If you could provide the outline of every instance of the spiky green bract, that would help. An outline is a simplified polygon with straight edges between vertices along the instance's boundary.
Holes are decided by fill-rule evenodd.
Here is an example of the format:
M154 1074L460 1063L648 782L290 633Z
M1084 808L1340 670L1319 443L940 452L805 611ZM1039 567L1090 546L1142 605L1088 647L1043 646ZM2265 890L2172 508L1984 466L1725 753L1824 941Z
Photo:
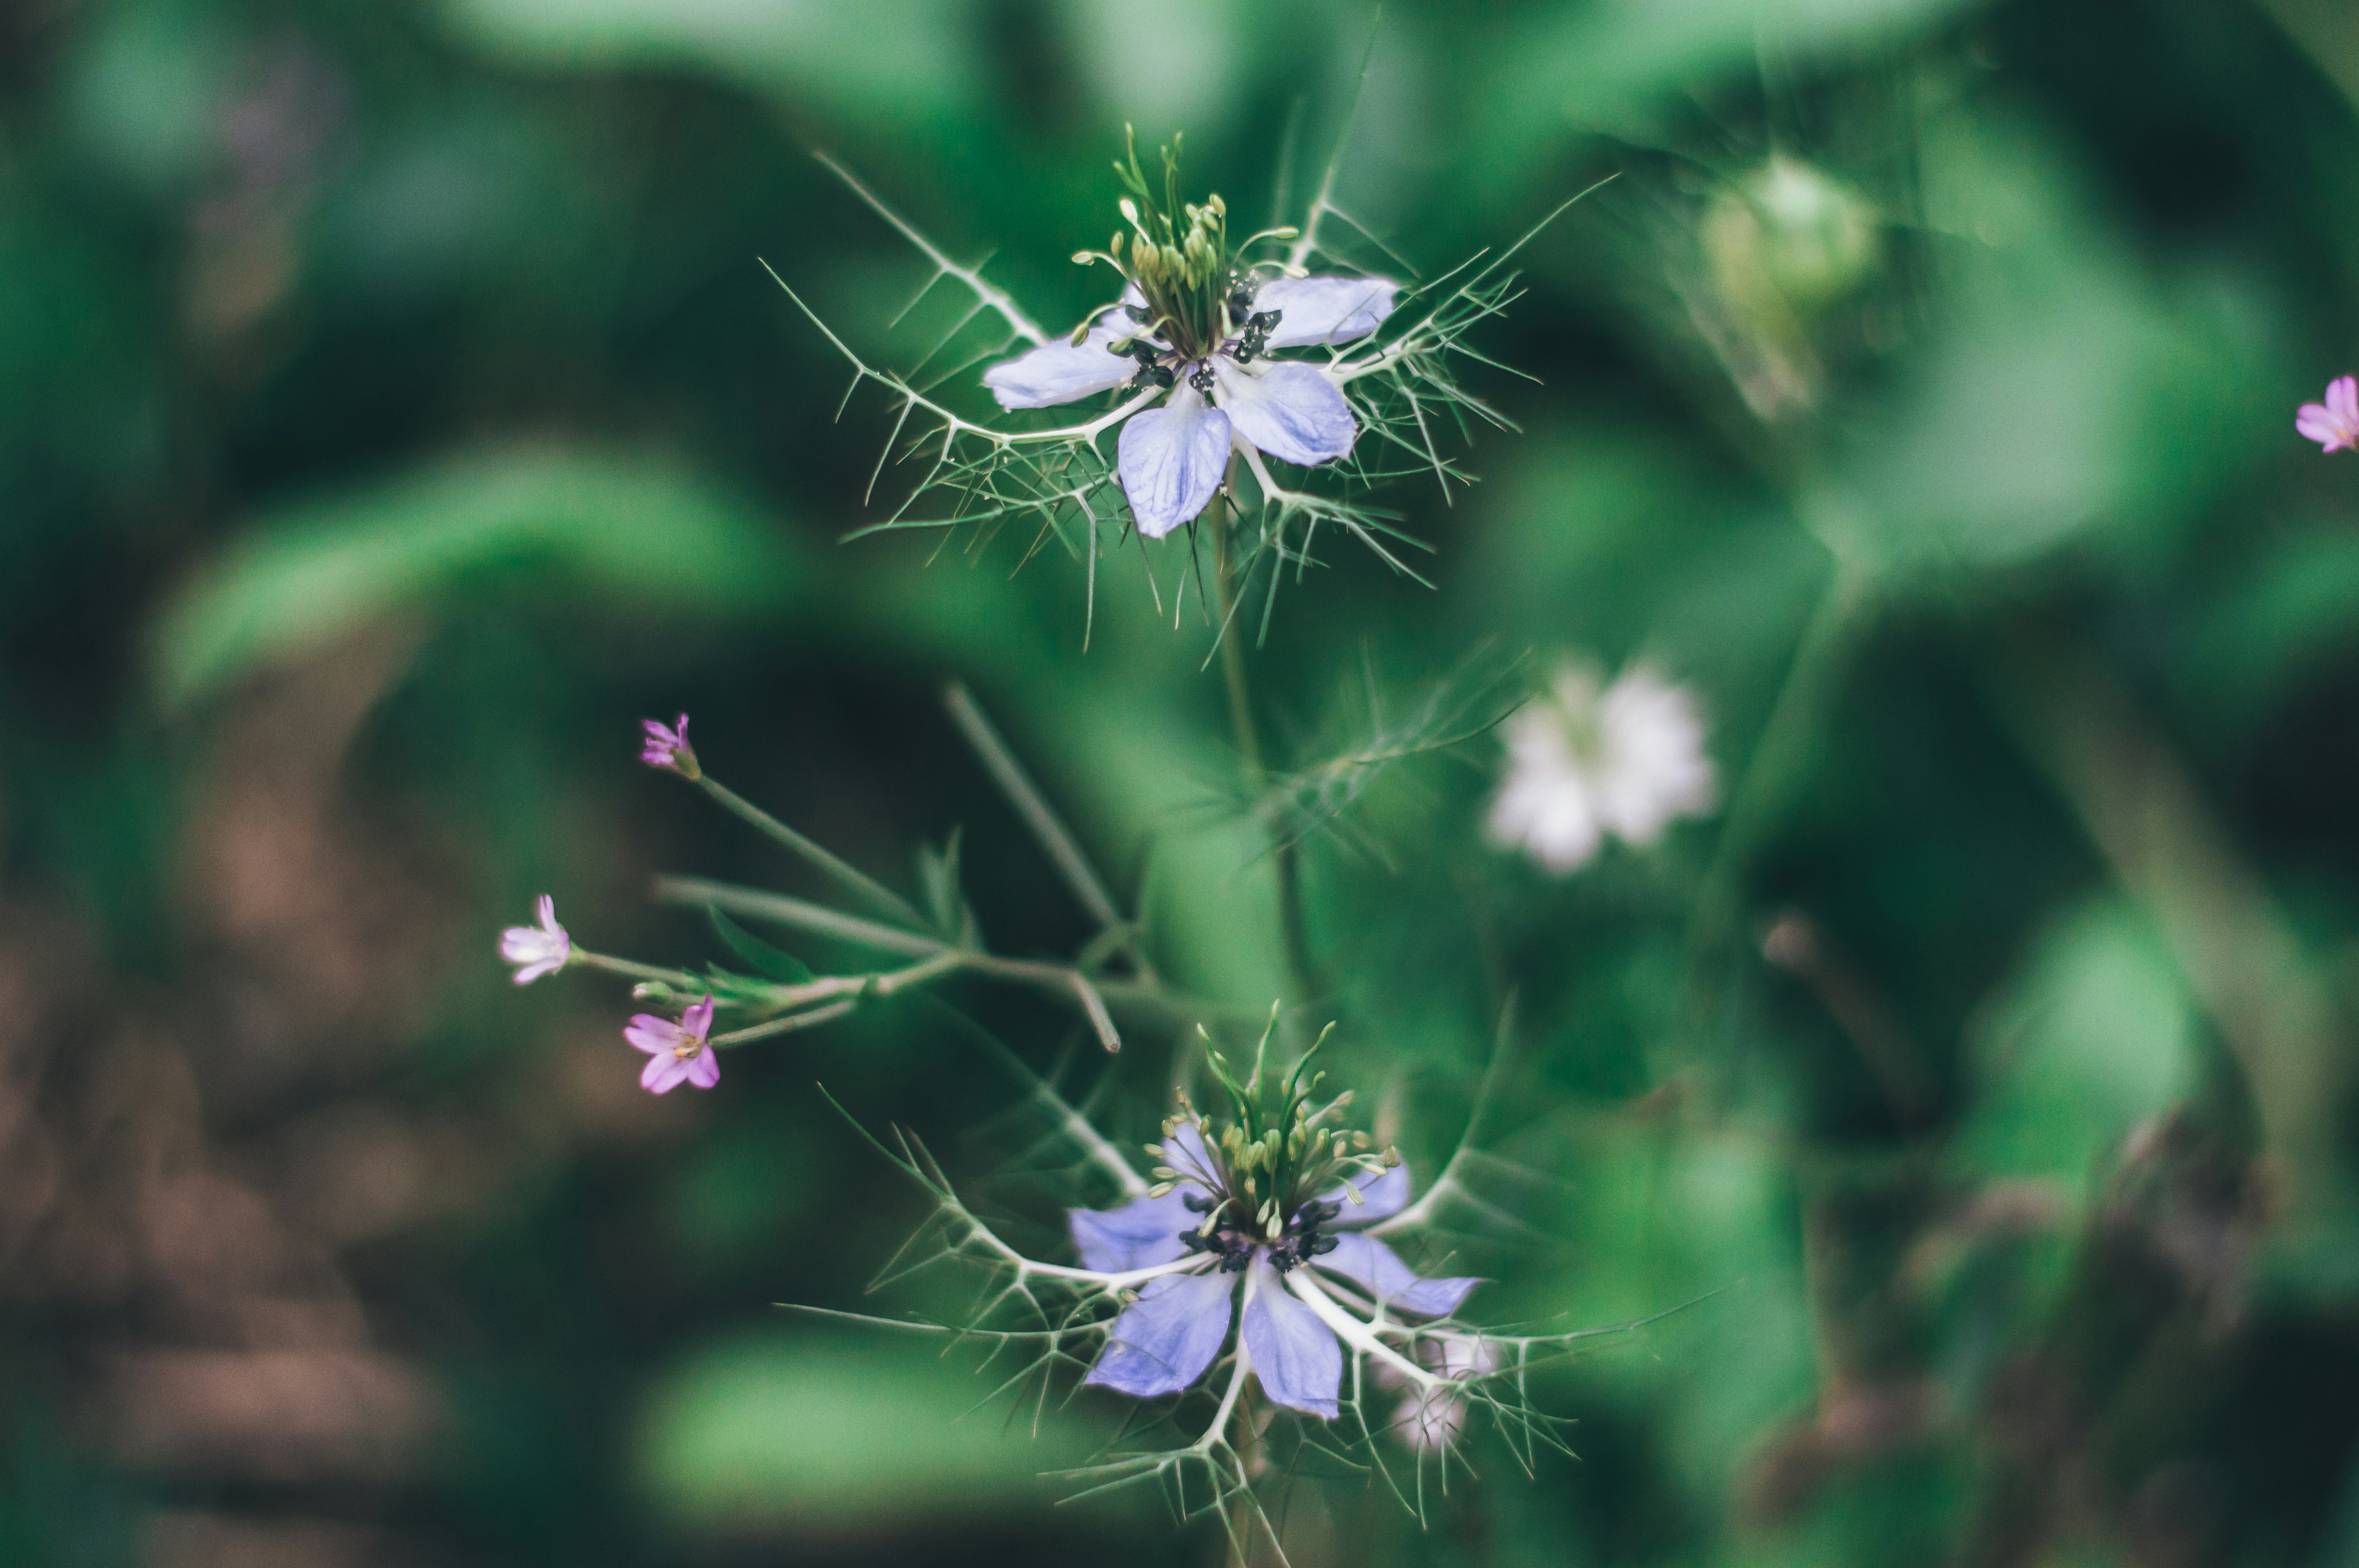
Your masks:
M1157 1168L1158 1193L1185 1179L1201 1181L1212 1198L1200 1232L1208 1238L1221 1232L1274 1244L1316 1225L1317 1216L1305 1211L1340 1185L1356 1204L1359 1184L1399 1163L1393 1149L1374 1152L1367 1134L1347 1130L1340 1124L1353 1097L1347 1090L1315 1107L1316 1091L1324 1073L1305 1074L1311 1061L1333 1032L1332 1023L1284 1076L1268 1071L1267 1050L1277 1014L1275 1010L1256 1048L1252 1071L1241 1083L1224 1054L1208 1046L1208 1068L1230 1103L1234 1119L1216 1125L1182 1098L1182 1111L1165 1122L1167 1138L1184 1121L1194 1126L1213 1155L1213 1169L1201 1171L1168 1164ZM1167 1149L1150 1147L1149 1152L1164 1157Z
M1135 130L1125 125L1125 157L1114 163L1115 173L1128 194L1117 203L1128 232L1115 231L1105 253L1078 253L1074 260L1086 265L1103 260L1113 265L1144 297L1144 326L1186 362L1203 358L1245 323L1233 318L1233 295L1247 273L1244 255L1232 254L1227 238L1225 201L1215 192L1201 205L1182 202L1180 193L1180 136L1160 149L1163 191L1159 201L1138 161ZM1294 231L1288 229L1256 236L1247 244L1266 237L1291 238ZM1086 334L1086 323L1073 334L1077 345Z

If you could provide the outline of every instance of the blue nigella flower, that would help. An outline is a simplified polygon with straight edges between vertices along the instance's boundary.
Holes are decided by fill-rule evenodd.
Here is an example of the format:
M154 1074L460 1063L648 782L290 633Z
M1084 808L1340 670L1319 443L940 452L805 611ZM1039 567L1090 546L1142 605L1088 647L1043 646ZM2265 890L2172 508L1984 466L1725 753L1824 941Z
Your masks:
M1449 1316L1480 1281L1473 1278L1422 1279L1383 1241L1361 1229L1400 1211L1411 1196L1410 1171L1396 1160L1372 1173L1373 1157L1343 1155L1343 1143L1297 1104L1290 1127L1255 1139L1232 1124L1215 1146L1193 1115L1178 1122L1160 1149L1164 1180L1145 1197L1113 1210L1071 1209L1068 1224L1085 1269L1114 1275L1198 1256L1198 1265L1149 1279L1116 1319L1087 1382L1142 1398L1178 1392L1194 1383L1216 1358L1240 1316L1239 1349L1268 1396L1278 1404L1328 1420L1336 1417L1343 1361L1339 1334L1365 1342L1371 1320ZM1360 1177L1318 1190L1304 1179L1332 1181L1340 1168Z

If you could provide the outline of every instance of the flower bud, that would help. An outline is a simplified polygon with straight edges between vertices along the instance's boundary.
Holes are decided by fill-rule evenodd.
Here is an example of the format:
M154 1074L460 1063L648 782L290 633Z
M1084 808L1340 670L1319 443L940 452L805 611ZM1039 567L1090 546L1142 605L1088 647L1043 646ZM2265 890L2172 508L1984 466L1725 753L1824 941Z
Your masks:
M669 985L661 981L643 981L634 986L630 994L634 1000L663 1004L671 1001L677 994Z

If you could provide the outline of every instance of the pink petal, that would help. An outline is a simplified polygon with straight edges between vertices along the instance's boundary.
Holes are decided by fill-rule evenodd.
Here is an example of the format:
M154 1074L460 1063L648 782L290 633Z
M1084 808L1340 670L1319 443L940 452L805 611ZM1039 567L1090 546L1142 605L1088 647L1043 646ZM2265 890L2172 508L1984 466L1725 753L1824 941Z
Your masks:
M709 1035L715 1007L714 999L709 994L685 1011L680 1026L685 1034L701 1041Z
M720 1076L719 1059L716 1052L708 1047L686 1062L685 1079L701 1088L710 1089L716 1086Z
M626 1041L636 1048L647 1053L669 1054L676 1044L690 1036L669 1019L644 1013L634 1016L625 1030Z
M651 1057L643 1069L640 1083L643 1088L658 1095L668 1093L686 1076L686 1064L668 1052Z
M2359 423L2359 377L2345 375L2331 383L2326 394L2326 404L2340 422L2347 427Z

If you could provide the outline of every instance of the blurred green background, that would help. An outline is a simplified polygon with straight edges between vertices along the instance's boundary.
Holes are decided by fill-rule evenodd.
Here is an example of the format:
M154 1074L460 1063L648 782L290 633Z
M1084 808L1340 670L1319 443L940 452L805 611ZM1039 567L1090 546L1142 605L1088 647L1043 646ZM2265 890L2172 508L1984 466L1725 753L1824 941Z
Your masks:
M777 291L764 257L865 352L913 363L921 327L887 328L928 269L808 155L826 149L1055 327L1098 300L1068 254L1107 232L1119 126L1187 134L1194 183L1254 215L1324 157L1374 36L1338 175L1342 205L1428 276L1615 174L1526 252L1527 293L1477 343L1539 379L1476 378L1523 431L1481 433L1454 505L1412 478L1383 494L1435 548L1429 591L1348 547L1288 593L1253 665L1285 763L1347 751L1482 649L1652 659L1701 694L1728 809L1559 881L1482 840L1499 748L1486 737L1372 778L1305 850L1312 921L1348 1075L1426 1172L1454 1145L1514 999L1483 1187L1519 1225L1470 1229L1479 1319L1604 1323L1709 1298L1545 1379L1576 1450L1526 1475L1484 1433L1425 1530L1348 1474L1299 1484L1287 1518L1297 1563L2359 1563L2359 1257L2351 1065L2359 957L2359 462L2298 439L2293 407L2359 362L2359 15L2341 0L1660 0L1263 6L1195 0L9 1L0 37L0 1563L72 1565L1215 1561L1217 1540L1141 1498L1058 1509L1049 1482L1112 1432L1111 1406L1078 1400L1030 1435L957 1356L787 1317L779 1300L898 1313L956 1296L861 1292L925 1211L817 1096L917 1128L995 1204L1054 1217L1013 1087L939 1008L913 1003L734 1055L714 1094L640 1095L621 987L578 974L516 991L493 948L544 890L585 944L663 963L700 960L711 934L647 896L660 869L811 889L799 869L634 760L636 718L690 709L709 769L888 881L958 826L979 916L1002 952L1069 954L1091 930L940 709L944 680L971 682L1192 988L1249 1006L1275 993L1275 936L1201 622L1158 614L1130 548L1102 561L1090 648L1078 562L907 534L843 546L890 422ZM946 997L1138 1134L1166 1104L1165 1041L1097 1061L1067 1013L999 994Z

